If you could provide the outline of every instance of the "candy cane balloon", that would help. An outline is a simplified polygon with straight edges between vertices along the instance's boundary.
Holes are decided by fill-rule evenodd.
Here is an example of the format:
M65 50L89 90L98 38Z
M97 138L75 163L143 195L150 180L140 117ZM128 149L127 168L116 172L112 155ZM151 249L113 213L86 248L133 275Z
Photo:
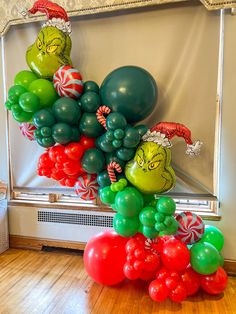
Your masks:
M122 170L121 166L118 163L113 161L114 162L110 162L107 167L108 173L110 180L112 183L117 181L115 173L114 169L115 170L119 173L123 172L122 171Z
M106 123L106 117L105 119L104 114L108 114L112 111L111 110L109 107L105 106L100 106L97 111L96 116L99 123L107 130Z

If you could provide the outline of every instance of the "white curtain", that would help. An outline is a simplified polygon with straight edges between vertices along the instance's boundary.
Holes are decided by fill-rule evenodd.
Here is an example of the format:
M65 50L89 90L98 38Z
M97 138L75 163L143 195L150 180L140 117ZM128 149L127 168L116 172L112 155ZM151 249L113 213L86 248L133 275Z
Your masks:
M160 121L171 121L183 123L189 127L192 131L193 138L202 140L204 144L201 155L193 160L185 155L186 146L182 138L173 141L172 156L173 164L184 174L178 181L176 191L181 192L203 193L213 192L214 143L215 128L217 72L219 31L219 16L217 12L208 12L203 6L187 4L179 7L158 7L154 9L135 12L117 13L95 16L72 18L72 59L75 67L79 69L84 80L93 80L101 84L106 75L116 68L125 65L136 65L144 68L152 74L156 81L159 89L159 99L155 110L144 122L151 126ZM44 150L35 143L27 141L20 133L17 123L10 117L10 148L14 187L23 188L57 188L58 183L36 175L37 160ZM25 53L27 48L35 39L40 28L39 23L12 27L5 38L6 60L6 71L7 89L12 85L16 73L27 68L25 60ZM196 181L196 186L190 184ZM189 177L189 183L185 179Z

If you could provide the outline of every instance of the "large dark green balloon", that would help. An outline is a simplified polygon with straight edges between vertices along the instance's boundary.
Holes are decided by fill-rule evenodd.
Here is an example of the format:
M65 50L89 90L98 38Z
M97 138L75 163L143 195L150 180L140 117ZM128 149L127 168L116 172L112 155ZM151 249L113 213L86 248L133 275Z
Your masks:
M156 83L153 77L145 70L136 66L124 66L113 71L105 78L100 88L100 92L102 103L110 107L113 111L122 113L126 118L128 122L132 123L140 121L147 117L153 110L157 102L158 95L158 91Z
M88 137L97 137L101 135L105 130L101 124L98 121L95 113L90 113L84 112L80 120L79 127L81 133Z
M81 107L84 112L88 112L95 113L97 110L101 105L101 101L100 97L97 93L90 91L85 93L84 93L80 99Z
M58 99L53 105L52 109L56 119L59 122L67 123L71 125L76 124L78 125L81 114L81 110L78 104L75 100L72 99L67 97L63 97L63 98Z
M95 148L91 148L86 151L83 156L81 162L83 169L88 173L92 174L101 172L104 168L105 163L105 159L103 153L99 150Z
M50 110L47 109L43 109L37 112L33 115L33 122L34 124L37 128L46 126L49 127L53 126L56 122L54 116Z

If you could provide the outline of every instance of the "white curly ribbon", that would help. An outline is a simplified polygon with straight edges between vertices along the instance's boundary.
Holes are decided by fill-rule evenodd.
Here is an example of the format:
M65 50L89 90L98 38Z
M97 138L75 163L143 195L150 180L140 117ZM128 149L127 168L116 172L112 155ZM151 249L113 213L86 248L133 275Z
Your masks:
M190 157L194 157L200 154L201 147L203 144L203 142L199 141L197 141L191 145L187 144L187 147L186 154L190 156Z
M52 18L42 25L42 27L45 27L52 26L57 28L65 33L70 34L71 32L71 25L70 21L67 21L67 23L64 19L58 18Z
M166 136L166 135L158 131L154 131L152 132L149 130L143 135L142 140L148 142L153 142L163 146L164 147L168 148L172 146L171 142L169 140Z

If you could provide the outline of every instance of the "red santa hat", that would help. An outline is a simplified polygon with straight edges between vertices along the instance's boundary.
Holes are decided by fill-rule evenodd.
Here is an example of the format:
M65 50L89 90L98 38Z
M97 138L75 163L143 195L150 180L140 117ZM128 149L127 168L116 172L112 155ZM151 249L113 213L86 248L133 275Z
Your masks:
M142 138L143 141L154 142L163 146L164 147L169 148L173 145L170 141L174 136L183 137L187 145L186 154L190 155L191 156L195 156L200 154L200 150L203 143L200 141L193 142L191 138L191 131L184 125L179 123L169 122L160 122L149 130L147 132Z

